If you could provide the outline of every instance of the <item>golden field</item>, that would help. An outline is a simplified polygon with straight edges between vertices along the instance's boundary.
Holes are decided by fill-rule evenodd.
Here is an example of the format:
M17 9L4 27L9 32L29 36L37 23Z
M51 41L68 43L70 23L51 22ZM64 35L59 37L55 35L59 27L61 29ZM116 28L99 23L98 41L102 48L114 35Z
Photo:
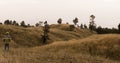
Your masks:
M39 33L42 28L34 27L36 28L30 27L32 28L26 28L11 26L7 26L1 25L0 28L2 31L0 32L2 38L2 33L4 33L7 29L7 31L9 30L11 34L12 37L14 38L12 42L10 43L11 45L10 51L7 52L3 50L3 47L4 45L1 38L0 49L0 63L120 63L120 35L118 34L108 34L100 35L93 33L86 29L83 30L75 28L77 29L74 31L68 31L68 25L51 25L51 29L49 34L50 36L50 40L48 40L48 43L50 44L42 45L40 39L39 41L40 35Z

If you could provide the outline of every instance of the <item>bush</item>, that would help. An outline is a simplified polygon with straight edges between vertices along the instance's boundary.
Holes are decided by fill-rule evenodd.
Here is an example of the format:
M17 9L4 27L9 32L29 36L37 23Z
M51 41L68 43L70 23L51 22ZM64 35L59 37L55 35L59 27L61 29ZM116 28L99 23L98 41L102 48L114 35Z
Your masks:
M75 27L74 25L70 25L69 28L70 26L70 31L74 31Z

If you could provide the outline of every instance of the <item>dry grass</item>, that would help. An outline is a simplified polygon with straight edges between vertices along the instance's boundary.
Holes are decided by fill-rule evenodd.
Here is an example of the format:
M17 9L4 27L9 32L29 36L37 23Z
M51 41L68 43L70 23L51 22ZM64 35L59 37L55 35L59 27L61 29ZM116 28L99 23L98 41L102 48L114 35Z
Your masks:
M2 52L4 51L0 50L1 56L0 54L1 63L3 62L4 63L120 63L119 59L120 57L119 58L120 51L119 53L120 49L119 51L120 43L120 35L114 34L110 34L106 35L95 35L85 38L77 40L76 39L67 41L58 41L51 44L46 45L44 46L29 48L13 48L8 52Z
M50 34L51 40L49 40L50 42L54 41L53 43L46 45L42 46L38 46L36 45L41 44L39 40L39 36L42 34L39 34L39 33L42 28L36 28L38 27L32 28L25 28L12 26L8 26L0 25L0 30L1 28L0 34L2 34L5 32L9 30L12 35L13 39L14 38L12 42L11 43L11 47L9 52L5 52L3 49L3 42L0 43L0 63L120 63L120 35L115 34L97 35L98 34L90 36L89 35L93 34L88 30L82 30L76 29L76 30L71 32L71 31L66 30L68 25L52 25L51 28L52 28ZM30 46L29 48L25 48L24 46ZM32 46L37 46L35 47L30 47ZM88 35L89 37L87 37ZM2 38L2 35L1 36ZM86 37L88 38L85 38Z
M56 42L51 45L46 46L46 50L47 48L49 52L49 50L52 51L57 51L58 53L59 49L62 49L64 51L71 51L73 53L82 53L87 54L89 53L90 55L97 56L102 56L102 57L116 60L120 60L120 49L119 51L120 47L120 35L110 34L108 35L94 35L87 38L78 40L74 40L66 42ZM51 48L53 49L48 49Z
M0 28L1 32L0 30L1 37L0 38L3 38L3 36L5 33L5 32L9 31L12 38L12 39L16 45L14 45L19 47L20 46L24 46L29 47L27 46L32 46L40 44L40 39L39 41L40 36L40 32L39 34L40 29L36 28L32 28L31 30L31 28L27 28L19 27L8 25L9 26L5 25L0 25ZM0 40L1 42L2 40L3 39Z
M11 35L14 42L14 46L17 47L31 47L38 46L42 45L41 38L42 30L41 32L42 28L43 27L35 27L25 28L16 26L8 25L0 25L0 31L1 29L0 34L0 38L2 38L5 33L5 32L9 31ZM90 30L84 30L84 33L82 30L76 29L78 32L72 31L67 31L64 29L69 28L68 25L64 25L64 24L62 25L51 25L50 33L49 34L50 40L47 41L47 43L51 43L55 41L65 41L73 39L78 39L84 37L86 37L92 34L92 33L88 31ZM2 39L0 39L1 43L2 41Z

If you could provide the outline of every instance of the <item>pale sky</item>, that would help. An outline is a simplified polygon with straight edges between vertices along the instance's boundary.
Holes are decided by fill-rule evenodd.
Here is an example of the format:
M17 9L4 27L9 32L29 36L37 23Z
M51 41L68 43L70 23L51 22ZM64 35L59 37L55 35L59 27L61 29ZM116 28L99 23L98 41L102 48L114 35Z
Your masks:
M2 22L7 19L14 20L21 22L23 20L27 23L34 24L40 21L44 21L47 20L49 24L56 23L57 23L58 18L62 18L63 19L63 23L70 22L68 23L72 23L72 20L76 17L80 18L79 19L79 24L83 23L88 25L89 21L89 16L92 14L96 16L95 21L95 22L98 26L100 25L106 27L117 27L117 26L120 22L120 0L0 0L0 21Z

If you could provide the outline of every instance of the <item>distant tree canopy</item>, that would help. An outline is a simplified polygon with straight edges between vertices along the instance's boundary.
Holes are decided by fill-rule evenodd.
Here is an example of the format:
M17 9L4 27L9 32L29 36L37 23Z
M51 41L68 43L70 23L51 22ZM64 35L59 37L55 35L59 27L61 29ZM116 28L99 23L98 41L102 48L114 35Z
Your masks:
M96 27L95 20L94 22L95 16L93 15L90 16L90 21L89 28L90 30L95 31Z
M31 27L30 23L29 25L28 23L27 27Z
M6 25L10 25L10 21L9 20L5 20L4 23Z
M15 21L9 20L5 20L4 23L6 25L12 25L19 26L19 24L14 20Z
M0 24L1 25L2 25L1 21Z
M16 21L14 20L12 24L15 25L16 25Z
M118 29L114 28L109 29L111 28L102 28L100 25L97 29L96 27L96 32L99 34L105 34L114 33L118 33Z
M103 31L103 29L100 25L96 30L96 31L98 34L102 34L106 32Z
M25 27L27 27L24 21L23 20L20 24L20 26Z
M9 25L12 25L13 24L12 20L9 20Z
M19 26L19 24L14 20L12 24L12 25Z
M118 26L119 34L120 32L120 22Z
M80 28L83 29L83 24L82 25L81 23Z
M69 25L70 31L74 31L75 27L74 25Z
M38 27L39 25L39 23L36 23L35 26Z
M43 25L43 21L38 21L40 22L35 24L36 27L41 26Z
M47 23L47 21L45 21L44 24L45 26Z
M78 18L75 18L73 21L73 22L76 26L78 22Z
M90 20L89 27L87 27L87 25L86 24L82 25L84 24L78 25L78 27L82 29L86 29L89 28L90 30L95 31L99 34L103 34L114 33L119 33L120 35L120 22L118 25L118 29L114 28L109 28L105 27L107 28L102 28L102 26L96 27L96 25L94 19L97 18L93 15L90 15ZM23 20L20 24L18 23L14 20L13 21L11 20L5 20L4 23L6 25L12 25L26 27L35 27L33 26L32 26L29 24L26 25L24 21ZM50 27L47 23L47 21L43 22L44 21L40 21L34 25L37 27L38 26L42 26L44 24L45 25L44 28L45 26L44 31L50 32L49 31ZM77 26L78 21L78 18L74 18L76 19L73 19L73 22L75 25L69 25L69 29L70 31L74 31L75 27L76 24ZM57 24L61 24L62 23L62 19L60 17L57 22L59 23ZM68 22L65 24L70 24ZM2 24L1 22L0 24Z
M57 24L61 24L62 23L62 19L60 17L57 22L59 23Z
M94 21L95 17L96 16L92 15L90 17L92 21Z
M67 21L66 24L69 24Z
M84 28L87 29L87 25L85 24L84 23Z

